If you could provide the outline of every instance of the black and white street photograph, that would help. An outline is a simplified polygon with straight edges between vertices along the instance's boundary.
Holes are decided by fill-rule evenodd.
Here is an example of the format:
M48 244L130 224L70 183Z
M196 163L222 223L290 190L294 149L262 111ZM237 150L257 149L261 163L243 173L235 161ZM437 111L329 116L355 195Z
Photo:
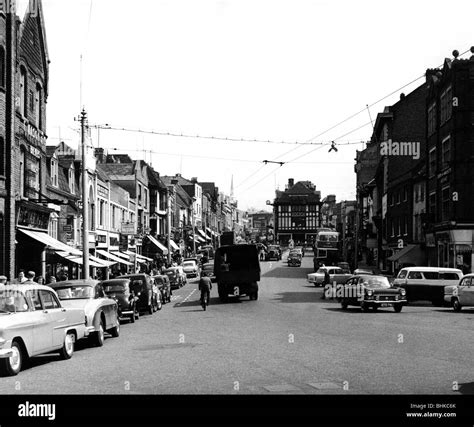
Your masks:
M245 423L243 414L252 422L297 425L303 416L320 414L325 423L380 423L384 425L474 425L474 5L471 1L273 0L0 0L0 396L0 427L42 422L46 425L85 425L102 406L101 424L119 420L141 423L152 413L155 424L191 424L186 406L201 421Z

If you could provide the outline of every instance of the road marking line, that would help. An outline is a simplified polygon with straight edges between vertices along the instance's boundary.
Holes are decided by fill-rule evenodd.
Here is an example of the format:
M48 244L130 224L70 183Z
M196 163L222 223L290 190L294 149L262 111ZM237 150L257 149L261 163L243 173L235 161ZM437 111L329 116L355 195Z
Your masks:
M176 306L180 306L180 305L188 300L194 293L195 291L196 293L196 289L194 289L185 299L177 304L176 305Z
M320 390L335 389L342 389L342 385L334 383L335 382L321 382L319 383L307 383L312 387Z
M281 385L263 386L264 389L270 392L282 392L297 391L301 391L301 389L289 384L283 384Z

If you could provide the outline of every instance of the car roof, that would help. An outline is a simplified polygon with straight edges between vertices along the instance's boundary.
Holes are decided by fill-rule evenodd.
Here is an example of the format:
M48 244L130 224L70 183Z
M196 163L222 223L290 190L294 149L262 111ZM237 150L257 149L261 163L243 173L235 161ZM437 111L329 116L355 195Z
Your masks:
M369 278L367 279L374 278L386 278L388 281L388 278L386 276L373 274L356 274L358 275L353 275L352 278Z
M56 292L49 285L31 284L7 284L9 285L4 285L3 291L4 290L16 290L20 291L37 290L44 290Z
M413 266L415 267L405 267L401 269L409 271L414 270L423 272L424 271L437 271L456 272L463 272L459 269L454 268L434 267L419 267Z
M131 281L131 279L129 278L113 278L115 279L110 279L102 281L101 284L125 284Z
M53 288L57 288L73 286L88 286L92 287L99 283L99 281L94 279L80 279L76 280L70 280L58 282L55 282L48 285L49 286Z

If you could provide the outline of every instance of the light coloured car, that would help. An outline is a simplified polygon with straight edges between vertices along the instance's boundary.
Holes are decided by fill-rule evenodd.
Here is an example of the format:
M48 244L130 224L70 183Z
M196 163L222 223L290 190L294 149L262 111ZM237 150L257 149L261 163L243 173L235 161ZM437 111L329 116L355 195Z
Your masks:
M4 375L17 375L28 358L42 354L57 351L63 359L70 359L74 352L74 343L79 339L84 338L86 333L85 316L84 310L79 308L67 308L62 305L55 291L48 286L36 285L9 285L1 287L0 292L0 369Z
M339 267L333 266L325 266L319 268L316 272L307 275L307 281L315 286L323 286L325 274L326 271L328 271L330 278L330 284L336 283L337 284L342 284L346 282L352 275Z
M198 263L194 260L185 260L182 265L183 270L186 275L186 277L195 277L197 278L199 274L199 268Z
M105 337L105 332L109 332L114 337L118 337L120 332L120 326L117 302L106 295L101 284L96 280L88 279L90 280L74 280L52 283L50 285L57 293L62 305L68 308L79 308L84 310L87 319L86 330L86 335L95 346L103 346Z
M474 274L467 274L460 280L459 284L455 285L446 286L444 300L457 312L461 311L463 307L474 307Z

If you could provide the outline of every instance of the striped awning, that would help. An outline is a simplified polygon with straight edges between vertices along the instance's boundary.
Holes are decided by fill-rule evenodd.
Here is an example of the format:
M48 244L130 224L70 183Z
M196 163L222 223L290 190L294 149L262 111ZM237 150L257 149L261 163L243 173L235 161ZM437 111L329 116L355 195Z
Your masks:
M122 258L112 254L104 250L97 250L96 252L105 257L119 263L130 266L134 264L133 263L126 261Z
M147 237L159 250L163 252L164 256L168 254L168 252L167 248L163 245L156 239L150 235L147 235Z

